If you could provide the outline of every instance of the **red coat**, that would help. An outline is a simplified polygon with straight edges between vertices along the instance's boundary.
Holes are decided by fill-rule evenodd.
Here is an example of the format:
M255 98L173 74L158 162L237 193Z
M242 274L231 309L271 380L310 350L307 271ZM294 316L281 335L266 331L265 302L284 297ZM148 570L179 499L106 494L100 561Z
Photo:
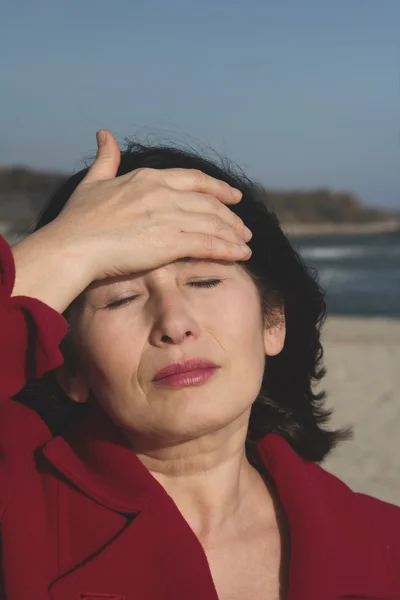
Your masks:
M81 420L64 435L55 437L34 410L10 398L22 388L28 376L40 377L63 362L58 345L67 331L67 323L61 315L40 301L25 297L10 298L14 280L14 266L9 246L0 238L0 367L0 492L2 597L8 600L123 600L218 600L204 550L169 495L131 451L122 444L119 431L100 411ZM271 433L258 443L259 456L275 483L288 520L291 545L288 600L331 600L341 598L400 600L400 508L366 495L353 492L342 482L319 466L300 457L282 437Z

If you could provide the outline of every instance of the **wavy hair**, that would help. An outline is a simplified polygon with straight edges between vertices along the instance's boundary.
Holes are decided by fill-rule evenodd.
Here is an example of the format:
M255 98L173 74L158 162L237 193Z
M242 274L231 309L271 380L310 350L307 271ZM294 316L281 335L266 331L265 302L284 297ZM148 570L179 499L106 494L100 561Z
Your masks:
M326 427L333 411L324 406L326 391L314 392L313 387L327 374L323 363L323 347L321 343L321 330L327 315L325 292L320 285L317 271L307 266L282 230L277 217L269 203L268 195L261 186L251 181L240 168L225 159L212 160L190 149L161 144L145 144L127 140L125 149L121 153L121 160L117 175L123 175L139 168L167 169L175 167L200 170L241 190L243 197L239 203L229 207L254 233L249 245L253 251L250 259L242 263L258 288L265 323L272 324L284 315L286 326L286 336L283 349L278 355L268 357L259 394L252 405L246 442L246 455L251 464L257 466L258 462L255 444L268 433L277 433L286 439L297 453L310 461L321 462L339 441L352 438L351 427L333 430ZM54 372L49 372L39 380L31 380L15 398L33 407L48 424L53 433L61 433L71 417L77 417L86 408L69 400L57 382ZM88 166L65 181L48 201L30 232L36 231L56 218L75 189L85 176ZM60 347L67 368L73 368L74 352L71 340L71 310L74 303L63 313L70 326Z

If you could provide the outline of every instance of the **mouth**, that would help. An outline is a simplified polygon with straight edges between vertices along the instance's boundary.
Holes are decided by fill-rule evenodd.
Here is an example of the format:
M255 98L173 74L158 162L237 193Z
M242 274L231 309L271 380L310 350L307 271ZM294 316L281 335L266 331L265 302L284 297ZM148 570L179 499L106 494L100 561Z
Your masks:
M177 362L164 367L157 372L154 377L152 381L157 381L173 375L191 372L194 371L206 369L214 369L219 367L215 363L207 359L199 358L193 358L181 362Z
M191 369L192 370L172 374L156 379L155 382L160 385L172 387L185 387L202 385L208 381L217 371L220 368L216 365L207 367Z

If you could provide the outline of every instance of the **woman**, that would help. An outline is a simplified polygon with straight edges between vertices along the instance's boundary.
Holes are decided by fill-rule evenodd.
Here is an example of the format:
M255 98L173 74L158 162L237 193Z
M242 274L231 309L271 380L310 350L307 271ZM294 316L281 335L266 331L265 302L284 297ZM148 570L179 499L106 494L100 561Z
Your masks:
M322 405L324 393L314 394L311 385L323 377L320 329L326 314L323 291L282 232L274 215L267 210L256 187L243 176L193 154L172 148L131 145L122 155L111 132L98 133L98 154L92 166L72 177L52 198L31 235L11 249L1 240L1 324L0 487L2 594L8 600L36 599L247 600L275 599L400 598L400 508L353 491L318 465L339 440L349 437L349 430L330 431L323 427L331 414Z

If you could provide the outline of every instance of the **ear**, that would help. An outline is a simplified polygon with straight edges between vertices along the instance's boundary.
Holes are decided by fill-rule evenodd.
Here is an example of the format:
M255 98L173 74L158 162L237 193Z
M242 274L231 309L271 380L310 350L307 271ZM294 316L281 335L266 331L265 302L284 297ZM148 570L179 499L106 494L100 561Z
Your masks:
M276 311L269 320L269 324L266 324L264 328L264 344L265 354L268 356L274 356L280 353L283 349L286 335L286 327L284 310L283 308Z
M78 373L70 373L64 365L63 365L56 370L55 375L59 384L70 399L77 403L83 403L87 401L89 396L89 387L83 377Z

